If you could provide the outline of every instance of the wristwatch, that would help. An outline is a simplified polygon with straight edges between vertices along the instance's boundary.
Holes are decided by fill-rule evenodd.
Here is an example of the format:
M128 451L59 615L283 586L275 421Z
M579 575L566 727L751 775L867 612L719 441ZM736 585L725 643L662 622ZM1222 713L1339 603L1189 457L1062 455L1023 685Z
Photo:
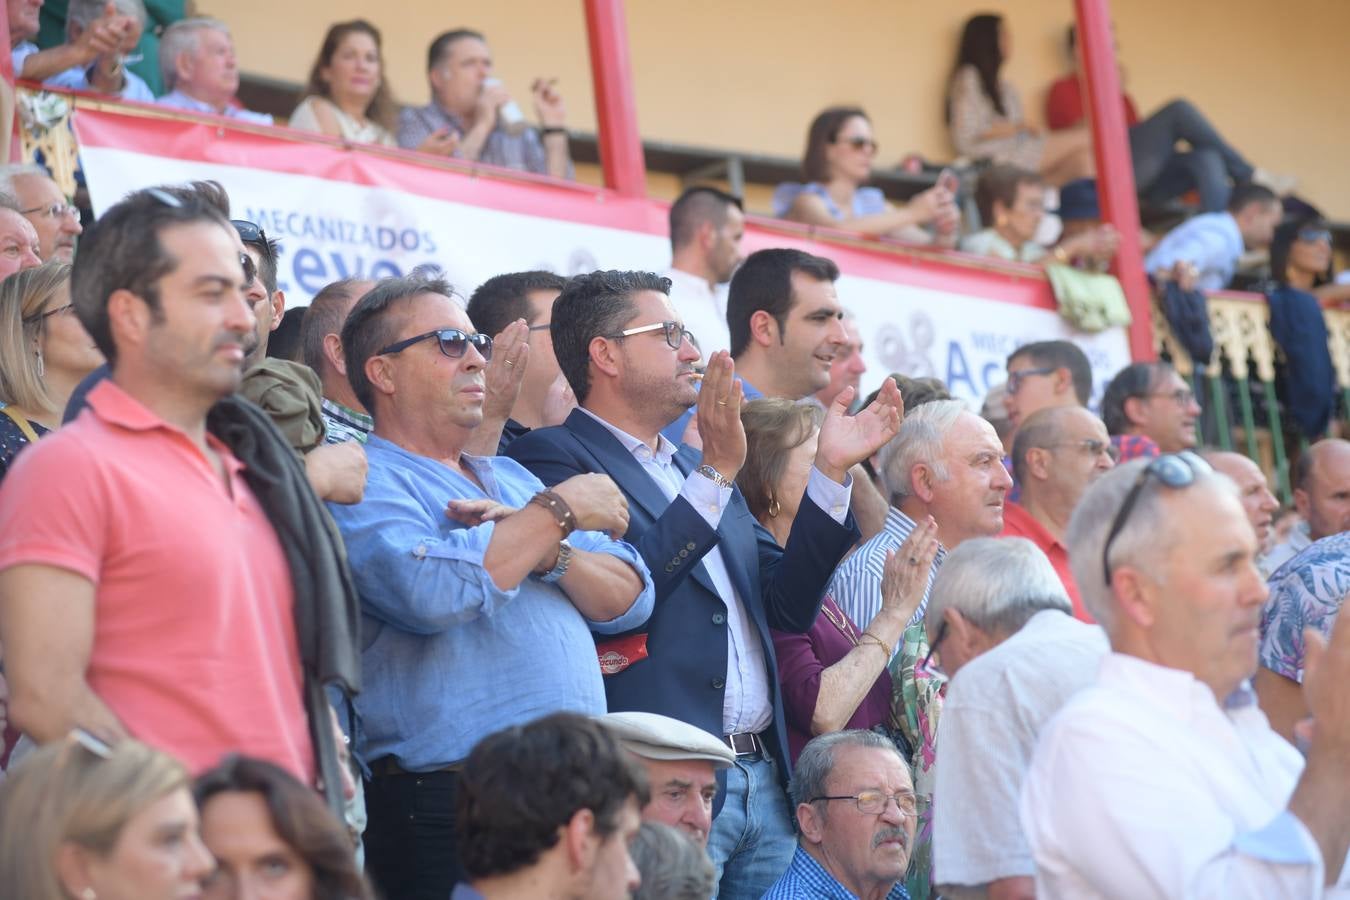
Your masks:
M546 583L555 583L565 575L572 561L574 553L572 546L565 538L559 541L559 551L557 560L553 568L539 576L540 580Z
M707 464L700 464L694 471L710 480L720 488L729 489L734 488L734 483L725 477L713 467Z

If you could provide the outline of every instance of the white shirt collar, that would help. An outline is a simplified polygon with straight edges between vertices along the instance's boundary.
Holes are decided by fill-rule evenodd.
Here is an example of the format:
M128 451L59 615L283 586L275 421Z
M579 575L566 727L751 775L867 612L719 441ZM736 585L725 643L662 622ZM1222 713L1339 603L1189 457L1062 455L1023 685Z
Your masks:
M654 449L644 442L619 428L584 407L577 408L600 424L616 437L629 453L640 462L654 460L662 465L669 465L679 447L658 432L656 449Z

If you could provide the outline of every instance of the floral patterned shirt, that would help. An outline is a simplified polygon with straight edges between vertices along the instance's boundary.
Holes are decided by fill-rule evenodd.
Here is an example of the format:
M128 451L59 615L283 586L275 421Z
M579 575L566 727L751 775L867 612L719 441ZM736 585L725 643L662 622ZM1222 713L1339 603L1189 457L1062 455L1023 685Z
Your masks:
M1350 531L1317 540L1276 570L1269 580L1270 596L1262 617L1261 630L1260 662L1262 666L1299 683L1303 680L1305 653L1304 628L1311 628L1328 637L1343 602L1350 593Z

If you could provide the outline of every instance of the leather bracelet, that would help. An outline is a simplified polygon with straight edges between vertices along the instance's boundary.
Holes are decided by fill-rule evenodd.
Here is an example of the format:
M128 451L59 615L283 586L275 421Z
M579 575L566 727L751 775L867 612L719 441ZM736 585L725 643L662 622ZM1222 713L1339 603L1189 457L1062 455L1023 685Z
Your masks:
M562 532L562 537L566 537L576 530L576 517L566 502L553 490L547 489L537 493L531 497L529 502L541 506L551 513Z
M568 133L566 127L556 126L547 126L539 129L541 136L547 136L557 134L567 135Z
M888 661L893 655L893 649L884 640L869 631L863 630L861 637L869 638L879 646L886 652Z

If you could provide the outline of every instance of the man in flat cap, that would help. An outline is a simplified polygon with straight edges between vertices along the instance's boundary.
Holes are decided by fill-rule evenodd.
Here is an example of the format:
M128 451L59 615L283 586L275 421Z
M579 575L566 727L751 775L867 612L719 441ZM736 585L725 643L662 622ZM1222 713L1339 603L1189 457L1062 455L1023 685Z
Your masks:
M706 847L717 788L715 770L731 767L735 754L723 741L693 725L659 714L629 711L609 713L598 720L644 765L651 788L651 799L641 812L643 820L659 822L683 830L699 847Z

